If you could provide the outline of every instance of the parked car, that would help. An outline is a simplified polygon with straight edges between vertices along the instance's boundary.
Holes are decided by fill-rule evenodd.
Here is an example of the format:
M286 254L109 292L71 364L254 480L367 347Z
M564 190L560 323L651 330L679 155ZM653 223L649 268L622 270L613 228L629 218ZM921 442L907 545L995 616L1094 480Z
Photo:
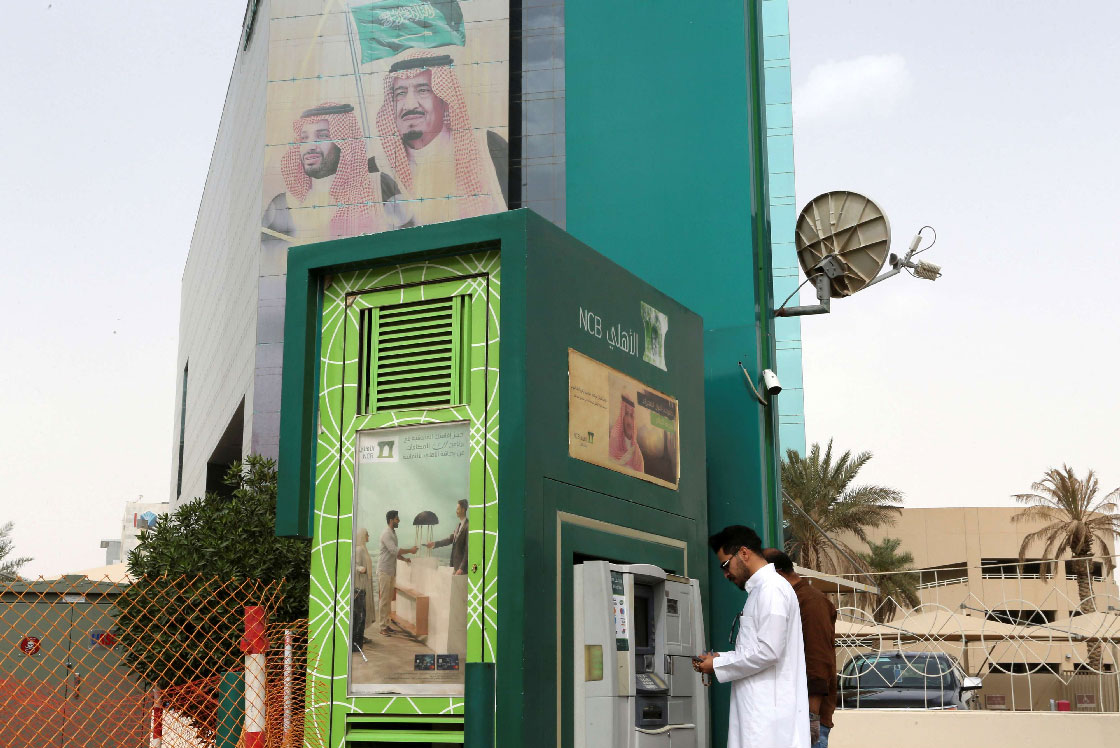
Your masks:
M838 706L842 708L970 710L975 693L982 685L981 679L967 676L955 658L942 653L926 653L897 652L858 655L847 663L839 674Z

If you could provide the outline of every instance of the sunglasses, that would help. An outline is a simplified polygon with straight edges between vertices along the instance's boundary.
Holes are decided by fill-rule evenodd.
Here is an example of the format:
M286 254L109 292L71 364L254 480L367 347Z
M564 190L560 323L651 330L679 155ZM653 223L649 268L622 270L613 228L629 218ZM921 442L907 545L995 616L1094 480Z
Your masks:
M744 546L739 546L728 558L728 559L720 564L719 567L721 571L726 571L728 568L731 561L738 553Z

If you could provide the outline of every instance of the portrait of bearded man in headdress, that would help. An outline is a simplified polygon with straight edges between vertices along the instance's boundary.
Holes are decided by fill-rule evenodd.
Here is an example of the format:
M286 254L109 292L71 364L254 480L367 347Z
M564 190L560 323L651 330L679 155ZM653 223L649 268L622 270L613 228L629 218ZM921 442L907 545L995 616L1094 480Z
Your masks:
M398 192L395 183L388 175L378 174L374 160L367 155L365 140L352 107L328 102L303 112L293 123L294 138L280 161L285 190L274 198L266 209L262 224L272 237L303 242L312 242L379 232L396 226L387 225L382 202Z
M410 225L421 225L504 211L507 206L508 143L495 132L473 129L460 82L450 55L432 55L430 50L416 49L403 52L385 76L383 101L376 117L376 126L391 169L402 192L398 200L404 201Z
M644 472L645 468L644 457L637 436L637 429L634 398L632 393L622 393L619 398L620 402L617 416L610 430L608 446L608 454L613 461L629 467L638 472Z

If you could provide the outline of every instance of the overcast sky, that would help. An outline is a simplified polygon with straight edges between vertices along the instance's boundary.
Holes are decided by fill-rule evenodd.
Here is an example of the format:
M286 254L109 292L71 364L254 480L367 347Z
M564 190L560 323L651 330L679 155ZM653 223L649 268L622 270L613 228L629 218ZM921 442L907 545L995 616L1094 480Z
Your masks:
M807 438L876 454L860 477L899 488L910 506L1010 504L1009 494L1024 491L1049 468L1066 462L1081 472L1093 467L1107 491L1120 485L1120 394L1120 330L1115 279L1120 278L1120 134L1120 100L1111 92L1120 78L1120 4L1108 2L842 1L794 2L790 2L798 206L832 189L853 189L874 198L889 216L896 251L903 252L916 230L927 223L937 228L938 243L921 257L943 266L944 276L932 283L902 275L834 305L831 315L803 319Z
M798 205L829 189L859 189L878 201L889 215L898 250L925 223L937 227L939 243L923 257L944 266L945 276L933 284L903 276L833 305L832 315L803 320L808 438L876 453L864 477L894 486L915 506L1005 503L1049 467L1067 461L1079 470L1095 467L1107 489L1120 484L1115 431L1120 415L1116 386L1120 350L1114 286L1120 274L1117 232L1120 104L1112 91L1120 75L1120 8L1111 3L794 1L791 8ZM36 557L24 572L48 575L102 564L101 538L118 537L125 500L168 498L180 280L237 44L244 2L198 0L188 3L112 0L56 0L9 7L0 31L0 97L10 115L0 182L4 270L0 277L0 338L4 372L0 396L0 521L13 519L17 554Z
M15 554L35 557L25 574L54 574L103 564L99 540L120 536L125 500L167 500L169 491L180 281L239 38L245 3L228 0L174 2L143 0L45 0L5 7L0 32L0 96L12 130L4 139L0 197L4 265L0 278L0 350L4 351L0 407L5 427L0 432L0 520L14 520Z

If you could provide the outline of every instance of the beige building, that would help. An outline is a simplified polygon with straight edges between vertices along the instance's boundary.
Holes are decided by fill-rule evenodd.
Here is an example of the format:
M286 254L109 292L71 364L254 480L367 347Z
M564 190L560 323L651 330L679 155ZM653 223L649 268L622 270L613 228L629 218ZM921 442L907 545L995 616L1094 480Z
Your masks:
M1011 623L1057 624L1058 628L1077 610L1079 597L1071 560L1067 552L1045 578L1040 544L1031 547L1023 564L1017 559L1024 536L1041 528L1042 524L1013 522L1011 518L1022 510L1016 507L905 508L896 525L870 531L869 535L874 542L890 536L901 540L900 550L913 553L915 569L920 570L920 592L923 603L937 603L956 611L966 604L965 613L980 615L984 609L992 616ZM1115 576L1104 576L1102 559L1093 561L1093 592L1099 599L1099 609L1120 604ZM1114 541L1109 542L1109 553L1115 553Z
M1019 549L1025 536L1039 529L1043 524L1011 522L1011 518L1022 510L1016 507L977 506L958 506L941 508L906 508L895 525L870 531L871 540L878 541L896 536L902 543L899 550L914 553L914 568L921 571L922 602L933 602L955 610L963 604L988 610L1011 623L1062 624L1077 608L1077 589L1070 554L1064 552L1048 579L1044 579L1042 544L1036 544L1028 551L1025 563L1019 564ZM1093 593L1107 606L1120 604L1116 579L1104 576L1102 560L1093 561ZM1109 553L1115 553L1114 542L1109 541ZM965 609L965 613L979 615L976 611Z
M1120 678L1116 666L1120 648L1106 639L1101 648L1101 673L1091 671L1089 654L1080 619L1078 589L1068 552L1051 565L1041 558L1042 545L1029 548L1024 564L1017 559L1023 538L1044 525L1012 522L1018 507L905 508L896 525L868 532L875 543L887 537L901 539L900 552L911 552L919 579L920 609L898 611L890 627L922 636L923 640L902 645L909 651L942 651L958 659L969 673L984 678L979 707L998 710L1048 710L1050 700L1070 700L1075 711L1116 711ZM1111 617L1120 615L1120 594L1114 574L1104 575L1102 558L1093 560L1092 589L1097 610L1106 613L1110 624L1096 635L1120 633ZM954 627L951 616L941 615L936 631L925 630L932 612L942 609L982 621ZM998 637L999 626L988 621L1014 625L1018 636L1009 640ZM841 661L867 650L865 646L842 646ZM979 628L994 634L983 638L960 632ZM853 548L862 549L864 544L854 538L844 538ZM891 648L899 645L885 640L879 646ZM1115 553L1114 538L1109 543L1109 554Z

